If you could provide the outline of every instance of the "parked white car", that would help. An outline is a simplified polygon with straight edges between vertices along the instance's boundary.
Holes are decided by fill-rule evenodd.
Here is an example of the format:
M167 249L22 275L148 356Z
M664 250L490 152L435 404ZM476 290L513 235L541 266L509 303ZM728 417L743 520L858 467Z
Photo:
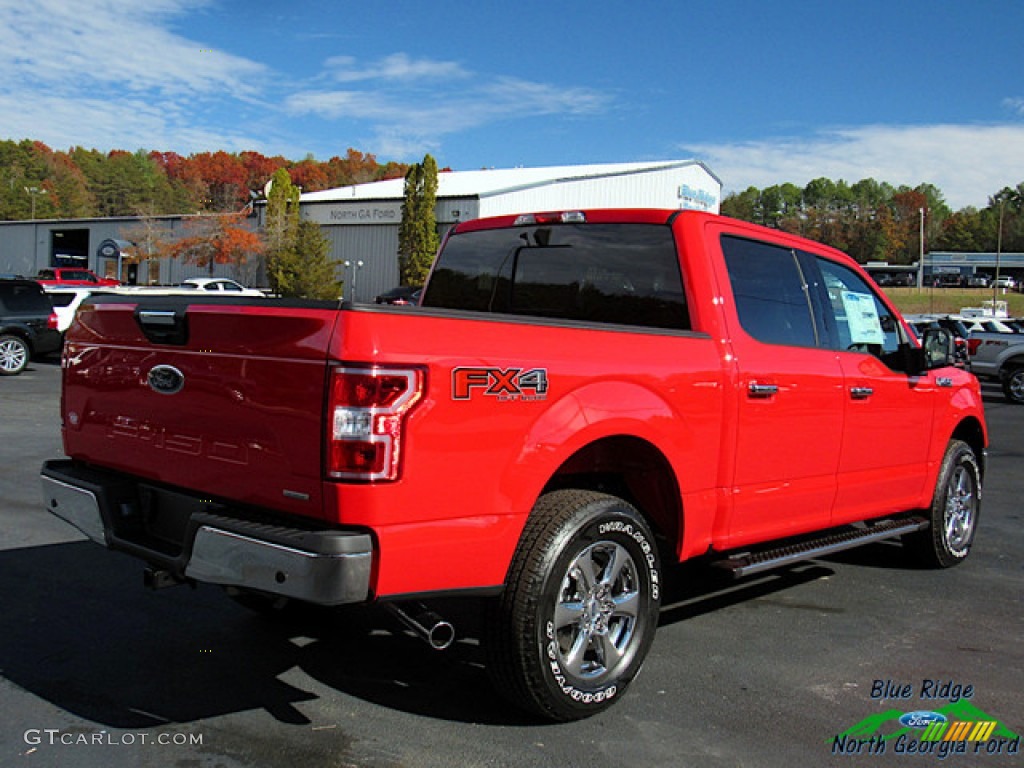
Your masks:
M217 293L246 296L257 296L266 297L265 293L257 289L248 288L233 280L227 278L213 277L194 277L183 280L179 287L188 290L199 290Z
M113 289L105 291L87 287L61 286L44 286L44 291L50 300L58 320L57 330L63 334L68 330L82 301L90 295L95 293L108 292L113 293Z

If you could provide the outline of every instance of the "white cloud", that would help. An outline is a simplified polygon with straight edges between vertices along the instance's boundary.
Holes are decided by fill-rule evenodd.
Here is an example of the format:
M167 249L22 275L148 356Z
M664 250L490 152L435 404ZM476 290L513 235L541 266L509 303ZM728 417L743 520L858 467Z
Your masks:
M0 115L4 115L2 123L5 135L18 140L24 138L38 139L56 149L65 149L76 146L106 150L114 148L132 151L137 149L158 150L172 149L184 154L222 148L228 152L262 148L266 137L241 133L230 134L218 129L204 127L193 120L189 109L166 102L155 104L144 98L125 98L115 101L99 98L66 99L59 96L38 95L29 101L21 100L16 96L0 93Z
M13 0L0 0L0 10L5 22L0 28L0 70L5 71L3 90L29 87L70 94L86 90L151 91L178 98L230 92L237 96L254 95L253 79L264 73L264 67L256 62L213 49L210 45L172 33L160 24L197 7L197 0L159 0L140 3L135 0L92 0L87 3L69 3L64 0L34 0L30 3Z
M437 80L447 81L465 78L470 75L458 63L454 62L425 59L414 60L404 53L396 53L361 67L353 56L339 56L333 57L325 62L326 75L335 81L344 83L375 80L392 81Z
M443 137L489 124L542 116L575 116L602 112L611 101L606 95L593 89L578 87L564 87L505 76L479 76L461 69L457 69L457 77L471 82L455 84L442 67L415 66L416 79L433 80L429 87L402 88L403 83L385 83L371 90L329 89L298 91L285 99L285 110L294 115L314 115L329 120L364 121L374 135L372 141L378 152L395 152L402 157L436 148ZM335 58L330 66L337 66L340 61L354 73L354 61ZM390 71L405 72L405 66L399 66ZM358 79L354 75L347 80L351 85Z
M1024 125L1000 125L864 126L820 131L807 138L786 137L735 143L688 143L680 148L706 162L721 179L727 192L738 192L750 186L763 187L789 182L802 185L815 178L843 179L852 183L868 177L896 185L930 183L942 191L948 204L955 210L968 206L984 207L990 196L1006 185L1015 186L1024 180L1024 167L1019 162L1024 156Z

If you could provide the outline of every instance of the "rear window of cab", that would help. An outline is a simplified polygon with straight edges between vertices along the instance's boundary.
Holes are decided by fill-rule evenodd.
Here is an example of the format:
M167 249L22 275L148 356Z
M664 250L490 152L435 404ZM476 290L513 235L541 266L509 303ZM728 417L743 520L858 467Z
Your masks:
M421 306L612 324L688 330L690 322L675 243L668 225L628 223L556 223L521 227L477 230L454 234L447 241L425 291Z

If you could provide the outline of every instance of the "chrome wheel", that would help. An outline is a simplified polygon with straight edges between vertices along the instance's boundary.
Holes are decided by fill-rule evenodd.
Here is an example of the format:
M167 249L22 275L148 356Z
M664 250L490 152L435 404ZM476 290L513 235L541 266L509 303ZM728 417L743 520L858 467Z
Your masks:
M974 475L965 465L958 465L950 476L943 521L943 527L946 545L951 553L957 556L964 556L972 540L978 502Z
M948 568L963 562L969 555L978 526L982 493L982 473L975 451L964 441L953 439L948 445L936 483L932 504L927 511L930 524L927 528L904 537L904 542L912 557L924 566Z
M532 713L554 721L576 720L606 709L622 696L639 671L656 632L661 586L659 554L650 526L635 507L618 497L583 489L561 489L544 494L537 502L524 529L501 595L489 604L485 643L488 670L500 694Z
M25 342L14 336L0 337L0 375L14 375L19 373L27 366L29 359L29 351Z
M626 549L615 542L598 542L586 548L572 561L563 580L556 602L553 618L555 650L564 671L576 678L579 683L592 685L614 675L620 666L630 660L637 626L640 598L637 565Z

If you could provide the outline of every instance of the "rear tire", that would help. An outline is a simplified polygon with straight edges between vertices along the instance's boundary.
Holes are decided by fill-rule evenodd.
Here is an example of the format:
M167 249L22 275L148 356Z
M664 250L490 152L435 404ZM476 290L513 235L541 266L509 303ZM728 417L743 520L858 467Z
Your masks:
M619 698L639 672L656 630L661 590L659 554L650 527L635 508L617 497L590 491L562 490L543 495L531 513L512 563L503 595L494 603L487 625L487 665L498 691L515 704L547 720L564 721L580 719L602 711Z
M1002 380L1002 389L1005 397L1009 402L1017 404L1024 404L1024 367L1016 367L1007 371Z
M931 524L929 528L905 537L905 546L918 561L927 566L945 568L955 566L967 558L975 536L980 509L981 491L981 473L974 451L966 442L952 439L947 448L939 474L929 515Z
M27 367L30 359L30 350L28 344L18 336L12 335L2 335L0 339L0 375L6 375L11 376L19 374Z

